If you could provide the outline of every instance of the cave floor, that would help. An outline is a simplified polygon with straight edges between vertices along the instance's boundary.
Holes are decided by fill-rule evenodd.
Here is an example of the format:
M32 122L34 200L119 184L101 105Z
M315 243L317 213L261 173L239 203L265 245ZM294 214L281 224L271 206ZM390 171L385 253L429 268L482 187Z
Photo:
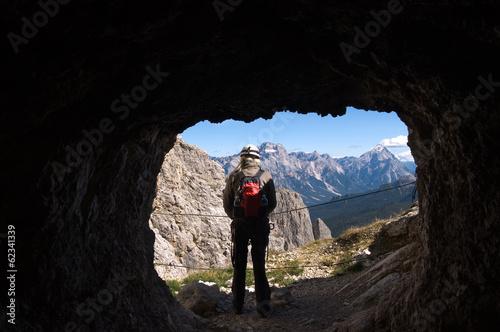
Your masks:
M355 314L355 310L350 304L351 299L343 294L335 294L351 283L362 282L363 272L350 272L341 275L325 278L304 279L288 287L293 298L288 304L276 308L276 312L269 318L263 318L257 313L254 293L247 294L244 314L236 315L231 310L231 294L225 300L227 310L207 318L209 322L209 330L219 331L320 331L332 329L338 323Z
M256 309L255 293L252 288L247 290L244 313L240 315L233 313L231 304L232 296L229 289L223 289L218 306L206 319L208 331L329 331L333 332L346 330L361 331L370 331L381 328L388 324L387 315L395 299L402 295L397 292L398 285L413 282L411 273L418 265L421 249L420 243L414 241L406 232L418 224L418 207L414 208L395 218L390 224L386 221L372 224L340 238L320 241L276 256L271 255L270 266L277 260L306 262L310 265L296 282L288 286L272 287L271 300L278 310L269 318L261 318ZM373 256L361 263L361 267L356 269L346 268L337 269L338 262L326 267L319 262L326 262L334 256L338 259L347 255L351 257L357 249L361 252L370 246ZM403 234L407 234L401 242L392 242ZM389 225L385 232L379 232L382 224ZM373 240L374 234L379 234L378 242ZM393 243L392 249L388 252L386 246ZM288 289L290 296L284 295Z

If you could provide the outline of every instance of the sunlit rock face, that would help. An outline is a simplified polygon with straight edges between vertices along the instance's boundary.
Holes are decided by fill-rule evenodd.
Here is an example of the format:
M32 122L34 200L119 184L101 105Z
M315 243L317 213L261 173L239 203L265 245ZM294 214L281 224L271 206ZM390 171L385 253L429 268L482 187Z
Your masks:
M181 279L196 271L196 268L226 268L231 265L231 220L226 214L223 207L223 193L226 183L226 176L221 166L209 158L208 154L199 147L187 143L178 135L175 144L165 157L156 183L156 196L153 202L153 210L148 224L155 234L155 268L159 276L164 279ZM276 212L270 215L270 221L273 225L268 248L269 251L278 252L295 248L313 241L312 224L307 209L298 193L279 187L276 190L277 205Z
M149 221L151 229L155 232L155 267L159 276L165 279L180 279L197 270L187 269L186 266L196 268L227 268L230 264L231 249L230 228L231 219L224 212L222 196L225 185L226 177L222 168L208 157L207 153L200 148L186 143L179 135L174 146L165 157L162 167L157 179L156 196L153 205L153 212Z
M231 1L225 7L209 2L143 2L140 6L123 1L59 2L49 8L39 2L13 4L3 11L4 48L2 102L2 219L16 228L16 327L27 329L105 330L183 330L182 323L199 329L202 324L178 306L153 268L153 233L148 226L156 180L165 153L172 147L175 134L202 120L270 118L278 109L344 115L346 106L382 111L395 111L408 126L410 146L417 164L423 247L422 258L412 264L412 274L394 292L390 313L376 325L381 329L404 330L484 330L498 325L499 295L496 286L500 274L499 247L499 143L496 136L500 127L498 95L500 89L498 4L488 1L439 4L432 2L362 1L348 4L344 1ZM460 293L441 293L447 283L461 287Z

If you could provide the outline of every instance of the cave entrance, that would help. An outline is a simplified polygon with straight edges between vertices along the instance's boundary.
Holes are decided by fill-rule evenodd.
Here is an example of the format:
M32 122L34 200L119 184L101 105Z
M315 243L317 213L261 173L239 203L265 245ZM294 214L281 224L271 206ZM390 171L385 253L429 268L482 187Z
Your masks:
M312 206L330 201L337 196L373 191L404 176L409 177L402 182L413 182L415 166L407 142L408 129L395 113L383 113L360 110L350 107L345 115L335 118L331 116L322 117L314 113L278 112L269 120L259 119L249 123L231 120L218 123L203 121L185 130L172 150L168 153L158 178L157 193L150 222L150 226L156 234L155 251L155 266L158 273L163 279L180 279L200 268L204 269L227 266L230 252L229 231L225 226L230 223L222 208L222 192L225 182L225 176L234 169L242 146L251 143L260 147L263 168L270 171L276 181L276 185L298 193L301 206ZM306 210L306 214L297 214L290 218L286 215L275 222L288 225L290 219L305 218L309 224L320 217L332 233L330 237L337 237L350 227L366 225L377 218L389 217L406 209L412 204L411 198L414 184L402 194L382 197L362 214L353 216L349 211L361 209L359 204L343 204L341 209L317 208ZM288 250L306 244L303 239L275 240L276 251ZM354 173L352 169L353 161L360 163L364 157L365 169L373 172L368 176ZM386 208L382 211L380 201L392 198L392 206L384 201ZM389 162L381 161L376 165L376 159L390 158ZM276 232L275 237L286 237L282 232ZM372 182L359 185L370 177ZM351 173L346 177L343 167ZM302 169L295 168L300 162ZM329 175L336 172L336 178ZM341 184L335 188L335 181ZM276 210L284 210L279 205Z
M147 224L155 192L156 176L176 134L200 120L246 119L272 116L272 109L283 105L306 112L344 114L346 104L380 111L395 110L408 127L411 147L419 166L419 195L423 226L419 229L425 257L414 266L412 277L397 285L373 322L391 330L487 330L485 324L499 326L498 278L500 194L498 186L500 144L496 138L500 125L498 94L500 84L498 2L444 2L436 6L430 1L350 2L314 2L252 1L231 1L222 23L211 2L153 2L136 10L120 1L88 8L73 2L33 39L47 19L48 1L44 1L41 9L23 5L12 6L6 16L6 29L18 37L21 53L5 61L8 86L5 92L4 160L6 165L3 207L8 210L6 221L19 223L17 253L20 264L16 304L28 330L63 328L67 320L93 324L89 329L173 329L176 324L182 325L166 289L152 268L154 238ZM77 314L88 310L79 305L104 294L116 276L131 281L109 302L103 311L95 309L92 316ZM84 130L98 127L111 132L86 158L70 158L72 147L83 147ZM71 170L62 181L54 176L48 163L67 159ZM388 10L405 11L391 16L390 27L378 24ZM345 61L345 44L352 52L352 62ZM203 240L202 236L190 239L195 243ZM465 283L467 292L457 293ZM156 75L158 85L149 79Z
M375 219L384 219L408 209L415 195L415 174L416 166L407 143L408 129L395 112L387 113L360 110L349 106L344 116L334 117L328 115L323 117L313 113L303 114L288 111L275 113L271 119L265 120L261 118L248 123L240 121L229 120L216 124L205 121L187 129L181 135L186 142L200 147L206 151L212 159L222 165L227 175L236 167L237 158L228 160L229 156L237 155L244 145L253 144L260 148L263 167L274 175L276 185L287 188L300 194L305 206L313 206L330 201L333 197L377 191L382 186L389 184L395 187L409 183L412 185L393 192L387 192L337 205L310 209L311 220L322 219L332 231L334 236L338 236L351 226L362 226ZM339 169L350 174L329 174L337 173ZM364 211L354 215L350 210Z

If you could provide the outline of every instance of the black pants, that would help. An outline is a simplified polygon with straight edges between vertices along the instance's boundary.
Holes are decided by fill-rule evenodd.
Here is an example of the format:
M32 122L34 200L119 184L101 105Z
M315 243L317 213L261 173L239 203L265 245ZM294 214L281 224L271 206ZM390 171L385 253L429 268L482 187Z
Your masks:
M251 244L251 252L254 272L257 306L270 301L270 289L265 270L265 258L266 248L268 243L270 230L268 219L246 218L233 221L232 226L232 234L234 246L234 252L233 263L234 271L232 288L233 296L233 307L241 311L243 307L245 292L245 281L249 240Z

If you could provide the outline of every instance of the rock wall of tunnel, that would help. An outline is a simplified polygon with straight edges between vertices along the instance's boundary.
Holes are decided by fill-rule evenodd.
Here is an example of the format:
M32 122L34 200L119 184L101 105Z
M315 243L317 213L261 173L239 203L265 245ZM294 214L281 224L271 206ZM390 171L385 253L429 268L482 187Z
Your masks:
M147 1L138 5L129 1L70 3L52 1L53 15L36 14L45 10L40 4L9 4L2 25L7 59L1 64L6 84L2 90L2 184L7 195L0 206L6 222L16 226L16 293L18 326L34 329L147 329L182 330L182 323L198 328L201 323L177 306L153 269L153 235L147 224L153 198L156 175L176 133L202 120L270 118L276 110L286 109L342 116L346 106L382 111L396 111L409 128L409 143L418 166L418 187L425 232L420 236L425 250L422 261L415 263L412 278L393 291L387 314L376 323L379 330L487 330L486 323L496 322L500 308L496 283L500 275L499 250L499 142L495 135L500 128L498 93L500 89L500 30L496 17L500 6L492 1L441 3L430 1L360 1L355 3L303 1L229 1L218 7L219 2L173 2Z

